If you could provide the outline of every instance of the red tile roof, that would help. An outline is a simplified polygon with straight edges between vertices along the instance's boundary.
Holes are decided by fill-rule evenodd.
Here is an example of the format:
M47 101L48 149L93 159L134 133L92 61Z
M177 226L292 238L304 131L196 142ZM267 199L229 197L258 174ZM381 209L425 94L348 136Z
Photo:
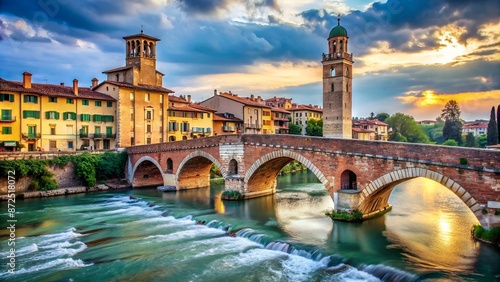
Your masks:
M191 102L188 102L188 101L184 99L173 95L169 95L169 97L168 98L170 102L183 103L188 104Z
M216 121L221 121L238 122L242 122L244 121L240 119L235 117L232 118L224 117L224 113L215 113L213 117L213 120Z
M374 125L383 126L387 126L389 125L385 123L378 120L379 119L374 119L372 120L359 120L356 122L354 122L354 124L365 125Z
M208 112L216 112L216 110L208 107L203 106L198 104L193 103L189 105L192 107L200 110L202 110Z
M148 38L147 39L158 41L162 41L161 40L152 36L145 34L141 31L141 33L133 35L131 35L123 37L124 40L138 37Z
M175 92L169 89L159 86L143 84L134 85L129 83L121 82L107 80L94 87L94 89L95 89L105 83L107 83L121 87L130 88L141 90L151 91L165 93L175 93Z
M272 107L271 110L273 112L279 112L289 114L291 114L291 112L286 110L282 108L274 107Z
M105 73L105 74L118 71L127 70L135 67L131 65L128 66L126 66L117 68L104 71L101 73Z
M45 96L58 97L64 97L76 99L76 98L85 99L101 100L112 101L116 101L116 99L109 95L95 91L87 87L78 87L78 95L73 94L73 86L68 86L48 84L44 84L32 83L30 88L24 88L22 82L12 81L8 81L0 78L0 91L5 91L36 94Z
M270 107L256 101L254 101L247 97L244 97L234 96L235 94L224 93L222 91L219 96L224 97L243 104L249 106L266 108L270 108Z
M488 123L471 123L467 124L467 123L463 125L463 129L467 129L480 128L486 128L488 127Z
M318 107L315 107L311 105L296 105L298 106L294 107L287 109L287 110L291 112L296 111L313 111L322 113L323 111L324 110Z
M362 133L373 133L376 131L366 129L353 127L352 130L353 132Z

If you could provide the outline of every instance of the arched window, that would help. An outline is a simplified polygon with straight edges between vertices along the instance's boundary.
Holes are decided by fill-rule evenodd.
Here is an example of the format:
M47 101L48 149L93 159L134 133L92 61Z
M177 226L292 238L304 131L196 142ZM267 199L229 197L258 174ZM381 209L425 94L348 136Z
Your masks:
M331 92L334 92L334 82L332 82L331 85Z
M172 141L176 141L176 137L174 136L170 136L169 139L169 141L174 142Z
M187 136L183 136L182 139L183 140L187 140Z
M345 170L341 175L341 189L357 189L357 177L355 173L350 170Z
M171 158L168 158L167 161L167 173L172 173L173 171L173 162ZM174 137L175 140L175 137L173 136L170 137Z
M335 69L336 68L332 67L330 69L330 76L335 76Z
M349 75L349 70L346 66L346 77L350 76Z
M237 175L238 173L238 164L236 160L234 159L233 159L229 162L229 166L228 171L230 175Z
M343 49L344 45L343 47L344 43L342 39L340 42L340 51L343 52L344 48Z
M337 43L335 40L333 43L333 52L335 53L337 50Z

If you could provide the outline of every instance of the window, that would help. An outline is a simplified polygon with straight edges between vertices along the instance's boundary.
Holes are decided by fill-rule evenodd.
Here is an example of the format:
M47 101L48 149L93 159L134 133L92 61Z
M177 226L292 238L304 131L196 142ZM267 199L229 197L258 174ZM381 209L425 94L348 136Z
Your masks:
M146 93L145 96L145 101L149 102L150 100L150 93Z
M149 136L146 141L147 144L151 144L151 139Z
M71 125L67 125L66 128L66 134L72 135L73 133L73 126Z
M56 135L56 126L55 125L51 125L50 128L50 134L52 135Z
M89 100L82 100L82 105L87 106L89 105Z
M95 126L94 130L95 134L101 134L101 127L99 126Z
M48 97L48 102L53 103L57 103L57 97Z
M2 134L12 134L12 127L2 127Z
M152 111L147 111L146 114L146 118L147 120L151 120L153 115L152 116Z
M207 113L207 118L210 118L210 113Z
M27 103L33 103L37 104L38 102L38 98L37 96L29 95L24 95L24 102Z
M47 119L51 119L58 120L60 116L58 112L52 111L47 111L45 115L46 120Z
M335 76L335 69L336 68L332 67L330 69L330 76Z
M168 111L168 116L171 117L175 117L176 116L174 111Z
M107 107L112 107L113 105L114 104L110 101L107 101Z
M13 120L12 117L12 110L6 110L2 109L1 112L1 120L4 121L9 121Z
M187 117L187 113L186 112L182 112L181 115L183 117Z
M135 145L135 138L133 137L131 137L131 143L130 141L131 145Z
M73 112L64 112L63 115L63 120L76 120L76 118L77 114Z
M346 68L346 75L348 78L349 74L349 70L350 69Z
M171 158L168 158L167 161L167 172L170 172L170 174L173 170L173 162ZM175 141L174 139L173 141Z
M92 116L92 120L95 122L100 122L104 121L102 119L102 115L95 114Z
M105 122L113 122L114 120L114 116L112 115L103 115L102 117L102 121Z
M0 93L0 101L5 101L14 102L14 95L12 94L6 94Z
M81 114L81 121L90 121L90 114Z
M24 111L23 112L23 118L32 118L39 119L40 117L40 112L38 111L30 111L26 110Z
M334 92L334 84L332 81L331 86L331 92Z
M130 100L133 101L134 99L134 94L132 91L130 94Z
M68 149L73 149L73 141L68 141L67 145L68 143Z
M95 101L95 106L97 107L101 107L102 103L101 101Z
M106 133L107 137L112 137L113 133L112 134L113 128L114 127L106 127Z
M169 131L177 131L178 129L178 123L176 122L169 122Z
M181 125L181 131L184 132L189 132L189 123L185 122L184 121Z
M68 104L74 104L74 99L68 98L66 100L67 105Z
M151 126L149 123L147 126L147 132L150 133L151 133Z

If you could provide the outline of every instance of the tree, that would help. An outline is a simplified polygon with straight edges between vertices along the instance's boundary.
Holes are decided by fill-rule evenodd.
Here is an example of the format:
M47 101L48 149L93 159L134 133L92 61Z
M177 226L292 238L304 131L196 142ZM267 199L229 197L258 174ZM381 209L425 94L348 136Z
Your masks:
M476 138L472 132L469 132L466 137L465 146L468 147L478 147L478 142Z
M486 148L487 142L487 138L486 134L482 134L482 135L477 136L478 147L481 148Z
M448 139L450 140L446 140L442 145L451 146L458 146L457 140L456 142L454 139Z
M393 131L393 132L389 139L391 141L400 141L405 142L405 137L407 142L416 143L429 143L429 138L422 129L415 121L413 117L402 113L396 113L389 118L385 120L385 121Z
M289 124L289 134L297 135L301 135L302 133L302 127L291 122Z
M306 135L311 136L323 136L323 120L321 119L318 120L314 119L310 119L307 121L306 134Z
M375 115L372 111L370 114L370 117L367 119L372 120L373 120L375 116Z
M443 130L443 134L444 140L453 139L459 144L462 144L462 122L460 118L461 112L457 102L454 100L449 100L442 111L441 117L445 120L445 122Z
M384 113L380 113L375 116L375 118L382 122L384 122L386 119L390 117L391 116L387 113L383 112Z
M494 145L498 144L498 130L497 123L495 119L495 107L493 106L491 110L489 124L488 122L487 135L487 145Z
M500 103L497 107L497 125L498 139L499 144L500 142Z
M443 137L443 130L445 122L439 117L438 117L435 124L433 125L418 125L422 128L429 138L431 142L438 144L440 144L444 142L445 141Z

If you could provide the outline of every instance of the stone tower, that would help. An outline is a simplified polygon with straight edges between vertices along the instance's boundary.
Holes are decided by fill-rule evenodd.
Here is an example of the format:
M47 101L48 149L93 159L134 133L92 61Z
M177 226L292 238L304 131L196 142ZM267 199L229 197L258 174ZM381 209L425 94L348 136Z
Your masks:
M323 71L323 137L336 138L352 139L352 90L353 58L352 53L348 53L348 39L347 30L340 25L340 14L338 17L338 24L330 31L328 39L328 53L323 55L322 59Z
M123 37L126 42L126 67L135 66L141 73L138 75L134 73L133 77L127 76L124 78L124 82L131 83L135 85L139 84L156 85L161 86L161 81L163 74L156 71L156 43L161 40L143 33L142 29L140 34Z

